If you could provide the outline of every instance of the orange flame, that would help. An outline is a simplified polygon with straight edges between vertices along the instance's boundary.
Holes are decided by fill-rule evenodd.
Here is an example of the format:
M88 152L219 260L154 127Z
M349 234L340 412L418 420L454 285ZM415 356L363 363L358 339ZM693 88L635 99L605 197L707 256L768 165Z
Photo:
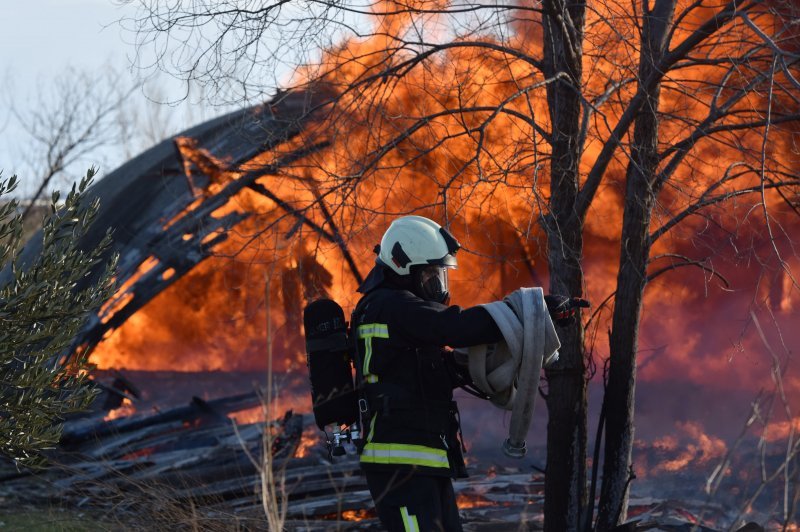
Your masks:
M678 456L658 464L652 472L657 473L661 471L674 472L685 468L690 465L703 465L722 457L727 449L726 444L720 439L707 435L696 422L677 423L677 429L694 441L681 447L676 436L665 436L654 443L655 448L670 451L678 451Z
M320 444L320 437L317 429L313 426L309 426L304 430L299 444L294 455L295 457L302 458L310 456L312 449Z
M477 494L469 494L459 493L457 496L457 505L459 509L461 509L491 507L496 507L502 504L497 502L491 501Z
M227 417L235 422L236 424L241 425L256 423L261 423L265 421L265 417L264 408L260 405L255 407L227 413Z
M124 417L128 417L132 415L136 412L136 408L132 401L126 397L122 401L121 405L118 407L109 411L104 417L104 421L109 421L120 418Z
M341 519L345 521L361 521L372 517L372 513L368 510L362 509L355 510L346 510L341 512Z

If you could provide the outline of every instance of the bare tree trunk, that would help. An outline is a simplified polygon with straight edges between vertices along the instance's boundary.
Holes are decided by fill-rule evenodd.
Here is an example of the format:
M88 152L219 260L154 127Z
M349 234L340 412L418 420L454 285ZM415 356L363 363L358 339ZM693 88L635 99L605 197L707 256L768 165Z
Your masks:
M656 84L645 96L645 103L636 119L631 157L626 176L626 189L620 262L610 344L609 377L605 396L606 430L602 485L597 527L601 531L610 529L626 518L629 485L631 478L631 453L632 449L636 358L643 293L647 279L647 267L650 249L650 221L657 191L654 186L658 160L658 110L661 84ZM643 43L640 60L639 79L646 80L652 75L666 45L668 32L672 22L676 0L657 0L651 12L648 0L644 0L643 5Z
M575 296L582 295L583 278L581 260L583 251L582 220L574 215L579 182L578 166L581 150L579 143L581 65L585 4L571 0L550 0L544 3L544 74L548 79L565 72L568 76L546 86L552 127L552 152L550 214L546 220L551 293ZM547 407L548 415L547 460L545 486L545 531L578 530L582 511L586 506L586 385L584 375L583 331L580 322L558 330L562 345L559 362L547 371L548 385Z

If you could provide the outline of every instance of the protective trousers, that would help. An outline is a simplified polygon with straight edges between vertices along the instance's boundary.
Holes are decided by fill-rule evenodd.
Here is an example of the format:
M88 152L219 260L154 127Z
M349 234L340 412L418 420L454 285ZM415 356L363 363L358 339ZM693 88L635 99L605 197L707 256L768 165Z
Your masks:
M462 532L454 491L449 477L419 475L409 471L398 470L393 472L365 472L368 487L375 503L378 515L383 526L390 532L427 532L431 531Z

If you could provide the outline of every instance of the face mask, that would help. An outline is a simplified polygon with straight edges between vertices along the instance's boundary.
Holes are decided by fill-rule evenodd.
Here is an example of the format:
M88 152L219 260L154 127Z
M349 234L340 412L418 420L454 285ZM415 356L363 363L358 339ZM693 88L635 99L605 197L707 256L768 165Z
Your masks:
M449 290L447 268L435 266L431 266L424 269L420 272L420 277L421 297L426 300L445 304L449 297Z

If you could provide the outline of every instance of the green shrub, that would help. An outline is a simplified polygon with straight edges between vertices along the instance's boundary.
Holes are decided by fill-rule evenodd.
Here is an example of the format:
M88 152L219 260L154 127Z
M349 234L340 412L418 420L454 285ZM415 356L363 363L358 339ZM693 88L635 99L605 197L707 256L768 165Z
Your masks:
M80 250L78 244L97 215L98 200L90 201L86 192L96 172L91 168L78 186L74 184L63 205L59 205L59 193L53 193L51 208L41 231L42 245L39 254L23 266L18 259L19 242L22 234L22 223L14 200L0 204L0 264L5 266L6 280L0 287L0 453L19 465L36 466L43 464L42 451L55 445L60 437L65 415L83 410L92 402L95 392L88 379L89 366L86 352L67 356L73 340L89 314L109 298L113 290L112 274L116 265L116 257L104 265L100 263L111 242L109 232L95 249ZM0 179L0 197L12 192L18 183L14 176L7 180ZM85 282L97 266L101 271L100 275L85 287Z

